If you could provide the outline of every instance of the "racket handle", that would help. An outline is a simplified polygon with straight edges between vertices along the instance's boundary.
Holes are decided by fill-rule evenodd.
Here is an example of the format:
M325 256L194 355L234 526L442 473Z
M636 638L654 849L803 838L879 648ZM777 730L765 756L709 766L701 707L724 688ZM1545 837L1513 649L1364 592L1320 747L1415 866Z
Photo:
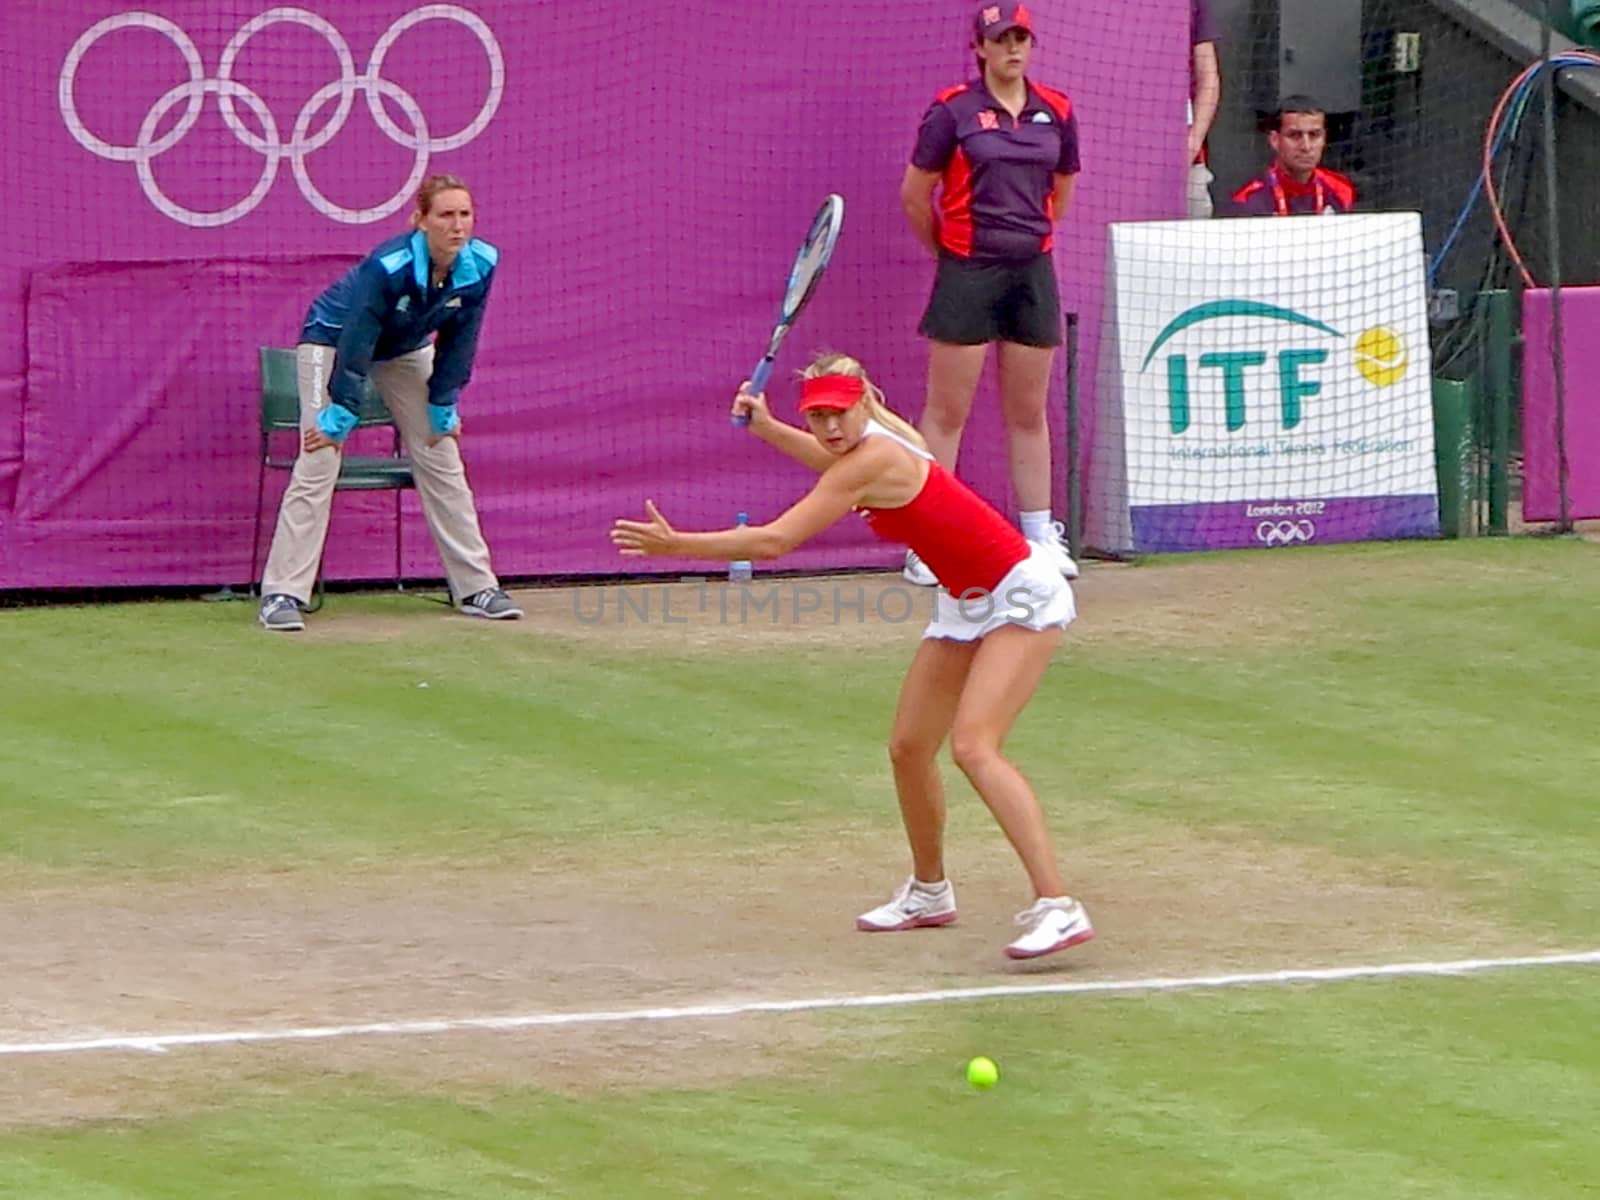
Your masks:
M772 357L764 357L759 363L752 374L748 390L753 394L762 394L765 390L775 365Z
M769 357L763 357L753 372L749 384L748 391L753 394L760 394L764 392L771 375L774 365L774 360ZM750 422L749 414L742 414L731 417L733 425L740 427L747 427Z

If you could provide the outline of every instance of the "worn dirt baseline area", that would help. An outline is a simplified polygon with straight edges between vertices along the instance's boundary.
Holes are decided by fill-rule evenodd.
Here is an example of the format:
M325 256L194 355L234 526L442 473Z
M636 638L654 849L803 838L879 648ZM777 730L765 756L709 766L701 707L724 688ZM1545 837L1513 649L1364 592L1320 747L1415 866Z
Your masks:
M276 874L156 884L83 887L11 898L0 941L0 1043L51 1042L114 1034L276 1029L761 1001L1034 982L1051 983L1521 954L1558 949L1449 903L1417 883L1365 874L1317 855L1233 839L1072 847L1068 857L1098 925L1095 942L1025 968L1008 967L1000 955L1019 897L1014 862L996 836L960 855L960 922L944 929L875 936L853 930L854 912L876 901L904 852L895 836L865 832L861 836L715 860L664 852L623 871L555 861L485 871L465 864L412 864L404 873L330 879L324 874ZM722 1078L785 1073L845 1033L800 1013L723 1020L634 1023L204 1048L159 1057L137 1051L6 1057L0 1073L0 1108L6 1124L52 1123L166 1111L239 1077L293 1070L371 1072L420 1085L525 1084L568 1090L670 1083L687 1067Z
M758 573L752 584L731 588L722 578L709 576L655 577L638 581L512 589L527 618L494 634L683 650L735 645L751 640L775 640L783 644L914 645L931 615L932 590L907 584L896 572L796 577ZM1137 645L1208 646L1293 639L1339 596L1375 584L1371 560L1321 556L1311 572L1304 557L1288 551L1254 555L1251 560L1202 560L1149 567L1096 563L1074 585L1081 615L1068 634L1068 646L1109 641ZM435 615L430 604L404 615L340 612L336 603L310 621L303 638L355 642L419 636L418 621ZM1441 566L1397 556L1383 562L1383 581L1393 585L1440 577ZM438 637L469 618L451 617L433 625Z

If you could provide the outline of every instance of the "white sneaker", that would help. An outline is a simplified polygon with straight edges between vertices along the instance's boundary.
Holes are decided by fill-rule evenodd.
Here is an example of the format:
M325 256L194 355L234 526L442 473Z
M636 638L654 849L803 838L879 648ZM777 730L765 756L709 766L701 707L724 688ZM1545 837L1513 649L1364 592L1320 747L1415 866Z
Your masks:
M1016 916L1016 924L1024 928L1025 932L1005 948L1006 956L1015 959L1029 959L1052 953L1091 940L1095 933L1084 906L1074 898L1064 897L1040 898L1031 906Z
M934 587L940 583L935 575L915 552L907 549L902 574L905 580L918 587Z
M889 902L860 915L857 920L857 930L873 932L897 931L946 925L956 920L957 916L953 887L947 880L935 885L922 884L913 877L909 878Z
M1053 563L1060 571L1064 578L1071 580L1078 578L1080 573L1078 565L1071 557L1065 538L1065 528L1063 522L1053 522L1050 535L1042 539L1029 539L1031 545L1041 548L1049 555Z

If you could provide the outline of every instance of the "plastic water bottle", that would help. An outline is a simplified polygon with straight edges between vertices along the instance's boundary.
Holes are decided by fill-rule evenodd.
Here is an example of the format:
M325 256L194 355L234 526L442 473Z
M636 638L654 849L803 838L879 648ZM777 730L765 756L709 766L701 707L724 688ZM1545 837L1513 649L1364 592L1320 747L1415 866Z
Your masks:
M728 583L733 584L749 583L753 578L753 564L749 559L730 561L728 571ZM741 528L748 526L749 522L748 514L740 511L736 516L736 525Z

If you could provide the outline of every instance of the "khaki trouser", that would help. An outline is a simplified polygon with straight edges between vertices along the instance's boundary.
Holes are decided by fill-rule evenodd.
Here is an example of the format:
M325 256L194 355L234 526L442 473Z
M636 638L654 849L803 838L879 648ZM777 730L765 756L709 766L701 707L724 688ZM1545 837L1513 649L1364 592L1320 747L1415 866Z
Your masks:
M417 492L456 602L487 588L498 587L461 459L458 438L448 437L429 447L428 386L433 364L433 347L429 345L399 358L372 364L371 379L391 411L411 459ZM283 498L261 586L263 595L286 594L305 604L310 601L325 543L341 451L324 449L310 454L301 449ZM316 414L331 401L328 386L335 355L334 347L303 343L297 347L297 378L302 432L316 427Z

